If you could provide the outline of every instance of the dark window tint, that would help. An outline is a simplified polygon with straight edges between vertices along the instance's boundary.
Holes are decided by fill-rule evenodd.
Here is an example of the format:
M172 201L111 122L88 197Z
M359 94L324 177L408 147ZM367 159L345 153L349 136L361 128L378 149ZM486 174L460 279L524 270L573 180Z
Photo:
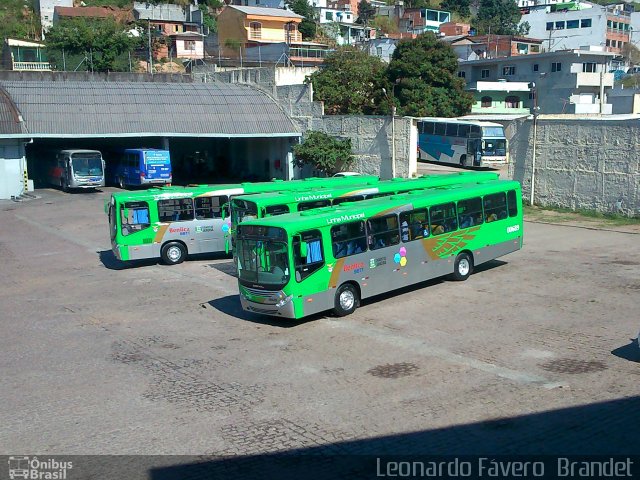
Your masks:
M298 211L302 211L310 209L325 207L330 205L330 200L318 200L320 201L315 201L305 202L298 204L298 208L297 206Z
M466 138L469 134L469 125L459 125L458 130L458 136L460 137L464 137Z
M446 135L449 136L453 136L453 137L457 136L458 131L458 127L457 124L447 124L446 127Z
M142 230L150 226L149 209L147 202L127 202L121 206L121 230L123 237Z
M367 199L379 198L387 196L393 195L393 193L379 193L375 194L367 195Z
M333 201L333 205L338 205L347 202L352 202L357 201L364 200L364 196L360 195L355 195L357 196L352 196L334 199Z
M516 192L515 190L511 190L507 192L508 215L511 217L517 216L518 212L517 199Z
M264 209L265 214L263 215L266 216L272 216L284 214L289 213L289 207L286 205L272 205L274 206L269 206Z
M507 213L506 194L502 192L501 193L493 194L485 196L483 200L484 206L485 221L490 222L507 218Z
M332 250L335 258L339 258L364 252L367 248L365 225L363 221L342 224L331 228Z
M400 214L400 225L401 237L404 242L412 241L430 236L429 235L429 227L427 209L421 209L402 213Z
M189 198L185 198L181 199L175 199L159 200L158 203L159 221L163 222L186 221L194 219L193 199Z
M369 235L368 239L369 249L373 250L389 246L398 244L400 240L398 225L398 219L395 214L383 217L373 218L367 222Z
M195 198L195 207L196 219L205 219L222 218L222 209L228 201L227 196L213 196L211 197L199 197Z
M426 134L431 135L434 133L434 123L432 122L423 122L422 125L422 133Z
M482 199L479 197L463 200L458 202L458 216L460 228L467 228L476 225L482 224L483 222Z
M457 229L457 218L456 207L454 203L447 203L445 204L436 205L430 208L430 230L433 236L453 231Z
M445 135L446 133L446 123L435 123L435 129L434 131L435 135Z
M308 276L319 269L324 265L324 255L322 245L322 239L320 231L316 230L303 232L299 235L294 236L292 245L293 245L295 275L296 281L301 281ZM304 258L301 254L300 242L305 242L307 246L307 254Z

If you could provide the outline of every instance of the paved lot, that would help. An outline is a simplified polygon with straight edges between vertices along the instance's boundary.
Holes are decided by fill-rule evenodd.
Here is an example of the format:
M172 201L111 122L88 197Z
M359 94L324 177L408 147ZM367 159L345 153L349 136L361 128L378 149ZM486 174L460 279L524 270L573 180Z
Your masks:
M520 453L640 453L640 363L630 339L640 328L640 235L529 223L525 225L525 249L484 267L463 284L440 280L366 303L351 317L318 316L302 323L283 323L241 312L231 261L226 258L200 258L171 268L150 262L128 267L115 261L109 250L107 221L102 206L110 190L96 193L66 194L53 190L38 191L42 198L19 204L0 202L0 260L2 276L0 295L0 453L97 454L179 454L212 455L260 453L327 446L341 452Z

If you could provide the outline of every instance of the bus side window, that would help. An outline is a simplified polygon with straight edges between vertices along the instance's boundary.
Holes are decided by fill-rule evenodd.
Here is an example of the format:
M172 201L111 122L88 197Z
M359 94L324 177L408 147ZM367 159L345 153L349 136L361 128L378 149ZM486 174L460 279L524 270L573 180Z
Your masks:
M479 196L475 198L458 201L458 223L461 228L467 228L475 225L479 225L483 223L483 217L482 200Z
M428 237L430 232L429 231L428 216L426 208L407 212L403 212L400 216L400 223L401 235L403 242L406 242Z
M430 208L430 229L433 235L437 235L450 232L457 229L457 217L455 203L447 203L445 204L436 205Z
M372 218L367 222L369 232L368 241L369 249L373 250L389 246L399 244L400 238L398 227L398 216L394 214L382 217Z
M270 206L266 207L264 216L272 216L284 214L289 213L289 207L286 205L272 205L274 206Z
M331 228L332 249L334 258L339 258L364 252L367 248L365 225L363 221L345 223Z
M343 197L334 199L333 201L333 205L339 205L346 202L352 202L364 200L364 196L362 195L354 195L356 196Z
M454 123L450 123L446 124L446 136L453 137L459 136L458 135L458 125Z
M463 138L467 138L469 135L469 125L464 124L460 124L458 130L458 136Z
M444 136L446 133L446 123L434 123L434 133L435 135Z
M511 217L517 216L518 212L517 203L516 191L514 190L509 190L507 193L508 215Z
M185 221L193 220L194 218L193 200L190 198L183 198L181 199L176 199L158 200L158 204L159 220L162 222Z
M310 209L325 207L330 205L330 200L322 200L318 201L314 201L299 203L297 209L299 211L304 211Z
M485 196L483 200L484 206L485 222L491 222L507 218L507 213L506 194L501 192L502 193L493 194Z
M434 133L434 123L432 122L423 122L423 130L424 131L420 132L428 135L433 135Z
M324 254L322 246L322 237L319 230L312 230L310 231L302 232L294 237L293 244L295 275L297 281L300 282L319 269L324 265ZM307 243L307 257L301 257L300 242L302 241Z
M127 202L121 206L121 231L123 236L140 231L150 226L149 211L149 207L147 202Z

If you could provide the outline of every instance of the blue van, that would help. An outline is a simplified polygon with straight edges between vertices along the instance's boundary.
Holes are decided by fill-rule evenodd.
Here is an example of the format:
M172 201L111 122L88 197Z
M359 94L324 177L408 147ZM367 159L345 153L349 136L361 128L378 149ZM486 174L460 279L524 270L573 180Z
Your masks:
M151 149L126 149L111 167L111 180L121 188L124 189L128 186L163 185L170 185L172 181L172 173L170 157L170 152L167 150Z

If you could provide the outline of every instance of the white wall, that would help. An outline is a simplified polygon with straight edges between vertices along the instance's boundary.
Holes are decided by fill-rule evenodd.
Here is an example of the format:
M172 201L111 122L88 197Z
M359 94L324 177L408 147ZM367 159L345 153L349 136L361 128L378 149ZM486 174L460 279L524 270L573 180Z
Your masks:
M317 71L319 67L276 67L275 74L275 83L277 86L288 85L296 85L303 84L307 76Z
M189 50L185 49L185 42L190 40L176 39L176 57L181 58L186 58L197 59L204 58L204 42L201 40L195 40L195 50Z
M0 140L0 199L9 199L13 196L18 196L25 192L24 179L24 171L26 168L26 163L23 143L12 140Z

